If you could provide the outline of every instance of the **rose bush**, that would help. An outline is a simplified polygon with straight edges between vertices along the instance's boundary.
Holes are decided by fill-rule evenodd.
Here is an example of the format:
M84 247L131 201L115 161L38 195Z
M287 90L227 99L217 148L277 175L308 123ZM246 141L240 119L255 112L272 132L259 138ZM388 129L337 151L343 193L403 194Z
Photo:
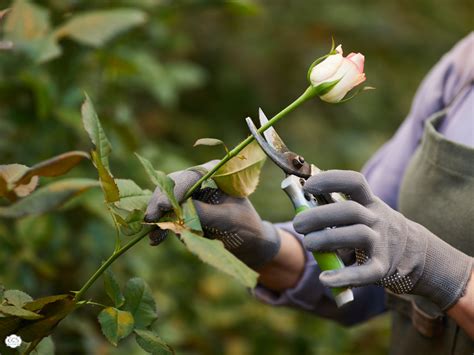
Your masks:
M334 103L340 102L349 91L366 80L364 69L364 56L360 53L351 53L347 56L343 58L343 53L342 46L340 45L323 60L310 69L309 78L312 86L317 89L329 84L334 84L329 91L325 92L319 97L324 101Z

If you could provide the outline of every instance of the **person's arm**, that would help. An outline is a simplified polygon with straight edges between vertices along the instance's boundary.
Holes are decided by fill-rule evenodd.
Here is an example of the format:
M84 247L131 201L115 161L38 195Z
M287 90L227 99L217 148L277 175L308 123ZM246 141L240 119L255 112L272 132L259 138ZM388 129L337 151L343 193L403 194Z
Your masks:
M280 292L295 287L300 280L304 270L306 262L306 255L300 242L289 233L281 229L278 229L281 239L281 245L278 254L269 262L257 270L260 275L259 280L260 284L273 291Z
M447 310L447 314L474 340L474 270L472 273L464 294L452 307Z

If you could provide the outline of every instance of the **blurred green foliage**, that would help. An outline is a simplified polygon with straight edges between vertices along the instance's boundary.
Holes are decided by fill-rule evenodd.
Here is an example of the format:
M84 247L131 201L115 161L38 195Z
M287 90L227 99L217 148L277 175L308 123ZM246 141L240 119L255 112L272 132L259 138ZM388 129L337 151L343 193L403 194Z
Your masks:
M146 14L144 22L95 47L94 40L61 37L57 44L61 52L40 64L36 49L0 51L0 164L19 162L28 165L66 151L91 148L81 124L79 107L85 90L93 99L114 149L110 164L117 177L130 178L150 187L132 152L137 152L151 160L156 168L169 172L221 156L220 148L191 146L200 137L214 137L224 140L230 148L248 134L243 117L255 116L261 106L270 117L304 91L307 66L317 57L328 51L331 35L348 51L359 51L366 55L367 84L377 88L348 103L334 106L315 101L304 106L280 123L278 129L291 147L322 168L359 168L394 131L406 114L417 85L439 57L472 29L473 2L465 0L338 1L162 0L44 0L35 2L49 13L50 28L56 28L83 11L130 8ZM378 354L386 352L389 330L386 315L350 330L293 310L265 306L252 299L243 288L224 275L201 263L172 238L158 248L149 248L144 241L112 267L122 282L133 276L143 277L151 286L159 308L158 333L181 354ZM96 189L85 194L54 214L0 222L0 281L10 288L21 288L36 297L78 289L113 248L114 232L111 221L104 211L101 193ZM134 342L126 342L116 349L110 346L100 333L93 309L81 311L62 322L54 336L57 354L142 354ZM292 219L292 210L288 200L279 190L280 171L267 163L259 187L252 199L263 218L275 221ZM85 162L70 173L70 177L96 177L94 168ZM106 300L102 285L96 285L88 295L95 300ZM0 1L1 9L10 6L10 2ZM93 27L84 26L85 33Z

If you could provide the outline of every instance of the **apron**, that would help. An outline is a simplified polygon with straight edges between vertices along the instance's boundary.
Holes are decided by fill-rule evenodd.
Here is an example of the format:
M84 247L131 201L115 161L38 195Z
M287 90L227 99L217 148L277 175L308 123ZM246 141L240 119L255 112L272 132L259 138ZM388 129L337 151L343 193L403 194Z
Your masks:
M474 254L474 149L448 140L436 130L445 115L444 111L436 114L426 121L424 134L420 145L413 156L408 166L401 185L399 197L399 210L408 218L423 225L436 235L454 247L471 256ZM434 304L425 298L412 295L396 295L387 291L387 307L393 311L390 353L394 355L425 354L474 354L474 343L460 327Z

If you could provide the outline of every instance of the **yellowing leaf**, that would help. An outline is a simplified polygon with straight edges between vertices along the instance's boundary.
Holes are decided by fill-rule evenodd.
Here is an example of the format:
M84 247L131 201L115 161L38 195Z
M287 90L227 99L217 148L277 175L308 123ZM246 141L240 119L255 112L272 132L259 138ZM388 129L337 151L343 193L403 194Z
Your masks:
M61 320L64 318L76 308L76 304L71 296L69 296L44 305L39 312L44 318L35 321L23 322L20 329L16 331L16 334L20 336L24 340L28 342L40 339L49 335Z
M15 316L22 319L33 320L40 319L44 317L40 315L31 311L27 310L17 306L9 305L0 305L0 314L8 315L11 316Z
M122 311L112 307L108 307L103 310L99 313L98 318L103 333L106 337L113 345L117 346L118 341L123 338L129 335L133 331L134 323L134 319L131 313L127 311Z
M245 197L254 192L258 184L261 169L264 163L266 156L259 146L257 142L254 141L242 150L239 156L233 158L217 171L212 177L220 189L232 196L241 197Z
M114 179L111 175L108 169L103 165L102 161L99 157L98 153L96 151L92 151L91 153L93 161L95 165L98 172L100 181L105 198L106 202L114 202L120 199L119 191Z
M77 15L73 17L65 24L58 29L55 33L57 38L68 36L83 44L97 47L102 46L104 43L120 33L145 22L146 16L144 12L134 9L115 9L111 10L93 11Z

